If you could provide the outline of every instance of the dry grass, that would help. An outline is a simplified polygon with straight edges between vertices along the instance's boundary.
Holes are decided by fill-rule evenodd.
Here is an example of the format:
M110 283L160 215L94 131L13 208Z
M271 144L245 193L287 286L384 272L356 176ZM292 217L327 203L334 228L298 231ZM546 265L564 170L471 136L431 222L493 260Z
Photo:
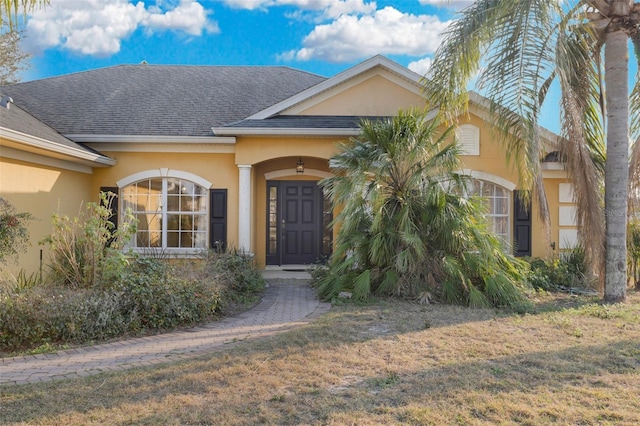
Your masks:
M640 294L632 294L627 304L611 306L592 304L592 300L560 296L540 296L540 313L521 316L492 311L435 305L426 306L390 299L368 306L338 305L327 315L311 324L262 342L244 342L223 352L185 362L61 382L13 387L0 387L0 423L60 425L122 424L171 425L204 424L303 424L350 425L395 424L527 424L640 425Z

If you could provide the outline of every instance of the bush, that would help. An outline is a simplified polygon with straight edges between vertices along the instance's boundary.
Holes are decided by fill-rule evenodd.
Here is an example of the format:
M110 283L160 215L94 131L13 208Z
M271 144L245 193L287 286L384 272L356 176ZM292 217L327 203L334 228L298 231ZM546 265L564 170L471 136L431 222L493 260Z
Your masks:
M158 259L148 258L134 258L116 280L107 285L84 288L47 285L16 289L5 288L0 290L0 351L13 351L39 347L46 344L79 344L127 336L141 335L183 326L191 326L213 318L221 311L223 295L228 300L246 300L257 295L264 287L264 282L251 257L235 253L217 254L204 255L204 261L180 267Z
M223 253L211 250L204 254L205 273L210 276L220 284L222 289L221 296L224 304L249 303L255 300L256 296L264 290L265 286L265 282L255 263L253 256L233 250Z
M24 251L28 243L28 235L27 225L34 217L28 213L17 213L11 202L0 196L0 264L5 262L8 258L16 256L19 252Z
M52 216L53 233L41 242L49 245L52 254L47 266L54 282L72 287L85 288L104 284L117 279L126 267L127 260L123 250L126 244L135 233L136 229L135 221L130 211L125 212L125 218L117 229L113 229L114 225L109 221L112 211L110 207L114 199L115 193L101 193L101 203L87 203L77 217L73 218L57 213Z
M628 262L628 273L630 280L634 285L637 290L640 290L640 223L637 219L633 219L628 223L627 234Z
M349 291L357 301L373 295L392 295L418 298L422 294L430 294L445 301L477 307L500 306L516 307L524 304L523 281L523 264L506 252L503 242L491 232L485 219L482 201L468 197L470 183L460 173L459 150L449 137L452 129L439 132L440 124L426 119L424 111L402 111L391 119L372 121L364 120L360 126L360 135L339 145L339 153L330 159L335 175L320 182L335 208L340 208L334 223L339 225L328 273L314 282L322 299L332 299L342 291Z
M591 275L587 266L584 248L581 246L577 246L572 249L561 253L557 256L549 259L529 259L530 268L527 277L528 282L536 289L540 289L548 291L553 291L561 289L580 288L593 288L596 283L596 278Z

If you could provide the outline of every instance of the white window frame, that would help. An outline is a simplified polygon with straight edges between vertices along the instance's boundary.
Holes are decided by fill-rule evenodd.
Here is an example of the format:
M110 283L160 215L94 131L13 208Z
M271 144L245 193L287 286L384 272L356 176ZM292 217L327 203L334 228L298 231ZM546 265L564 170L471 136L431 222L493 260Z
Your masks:
M143 181L153 179L162 179L161 208L162 232L161 236L162 240L162 247L137 247L135 242L138 235L132 236L132 241L128 248L136 252L143 253L158 250L168 254L179 255L191 255L200 252L208 247L210 228L209 220L210 210L210 189L213 185L209 181L192 173L183 171L165 168L144 171L130 175L116 182L119 189L119 202L120 220L123 220L124 213L124 198L121 190L128 186ZM205 247L199 248L167 247L168 217L171 212L167 211L168 205L168 179L179 179L190 182L205 189L204 195L206 208L204 212L196 214L205 216Z
M475 179L475 181L480 182L480 195L474 194L476 197L490 200L491 206L489 210L485 215L491 227L492 232L498 237L503 238L508 247L511 247L512 221L512 192L501 186L493 182L479 179ZM495 191L496 186L506 192L507 213L495 213L495 204L496 200ZM496 234L494 218L506 218L507 220L507 234ZM487 184L491 185L494 189L493 195L486 197L488 196L481 195L483 192L483 186Z
M512 243L513 225L513 192L516 188L516 184L504 178L487 172L468 169L464 169L459 172L459 174L466 176L478 181L485 182L498 186L507 191L508 197L508 224L507 228L508 232L506 241L505 242L506 246L511 250ZM486 214L487 218L496 216L491 214ZM492 227L493 232L493 224Z

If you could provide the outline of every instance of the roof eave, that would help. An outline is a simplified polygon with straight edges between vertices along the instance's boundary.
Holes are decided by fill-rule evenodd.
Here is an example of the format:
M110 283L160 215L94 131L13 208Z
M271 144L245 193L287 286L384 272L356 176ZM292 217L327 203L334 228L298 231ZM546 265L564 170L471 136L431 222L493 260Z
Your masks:
M272 128L250 127L212 127L213 134L224 136L312 136L355 136L359 134L360 128L333 128L329 129L325 128Z
M92 166L99 167L104 167L116 165L116 160L106 156L86 150L69 146L27 134L3 127L0 127L0 137L19 144L34 150L59 156L64 156L79 162L89 162Z
M236 144L235 137L201 136L176 136L154 135L124 135L102 134L64 134L65 137L75 142L88 143L143 143L166 144Z

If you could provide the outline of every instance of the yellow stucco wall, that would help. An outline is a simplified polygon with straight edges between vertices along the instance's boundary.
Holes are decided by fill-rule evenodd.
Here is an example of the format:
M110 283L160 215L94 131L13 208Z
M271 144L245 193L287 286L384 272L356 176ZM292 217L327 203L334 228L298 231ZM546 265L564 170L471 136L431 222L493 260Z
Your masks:
M236 246L238 225L238 171L233 154L208 153L155 153L105 152L105 154L117 160L117 164L109 168L95 170L92 189L98 193L101 186L116 186L116 182L122 179L141 172L157 170L164 168L191 173L211 182L211 189L228 189L227 203L228 207L228 213L227 232L228 242L231 247Z
M486 172L500 177L516 185L518 184L518 172L507 164L505 155L505 151L494 131L481 119L475 115L471 115L470 117L460 122L460 125L467 124L471 124L479 128L480 134L480 156L474 156L465 155L461 156L461 162L464 169L470 169L475 171Z
M20 254L17 263L11 262L7 264L8 270L15 275L23 268L28 275L39 270L40 260L40 250L43 250L43 259L47 259L49 255L47 247L38 245L40 241L52 232L51 216L58 211L71 217L78 215L82 202L96 199L97 192L92 190L92 175L63 169L4 158L0 158L0 195L7 198L18 212L29 212L36 218L30 223L29 230L31 244L26 253Z
M380 75L370 74L363 80L345 90L340 87L336 88L341 92L326 94L327 98L298 112L299 115L344 115L367 116L388 116L393 115L400 109L409 106L424 106L424 99L414 92L400 88L397 84Z
M505 149L493 129L483 120L477 116L471 115L459 123L476 125L480 130L480 156L461 156L462 168L497 176L515 185L515 189L520 189L518 170L511 165L507 163ZM532 202L531 226L532 230L532 257L546 257L552 254L551 243L555 241L558 250L558 234L559 230L558 219L558 184L567 182L567 178L545 178L544 185L550 212L550 221L547 227L540 215L539 205L534 198ZM511 217L513 222L513 194L511 194ZM511 230L513 238L513 224Z
M238 137L236 145L236 151L235 158L236 164L244 164L251 165L274 159L289 157L305 157L329 159L336 151L336 141L349 138L346 136L342 137ZM295 161L294 164L290 167L295 167Z

